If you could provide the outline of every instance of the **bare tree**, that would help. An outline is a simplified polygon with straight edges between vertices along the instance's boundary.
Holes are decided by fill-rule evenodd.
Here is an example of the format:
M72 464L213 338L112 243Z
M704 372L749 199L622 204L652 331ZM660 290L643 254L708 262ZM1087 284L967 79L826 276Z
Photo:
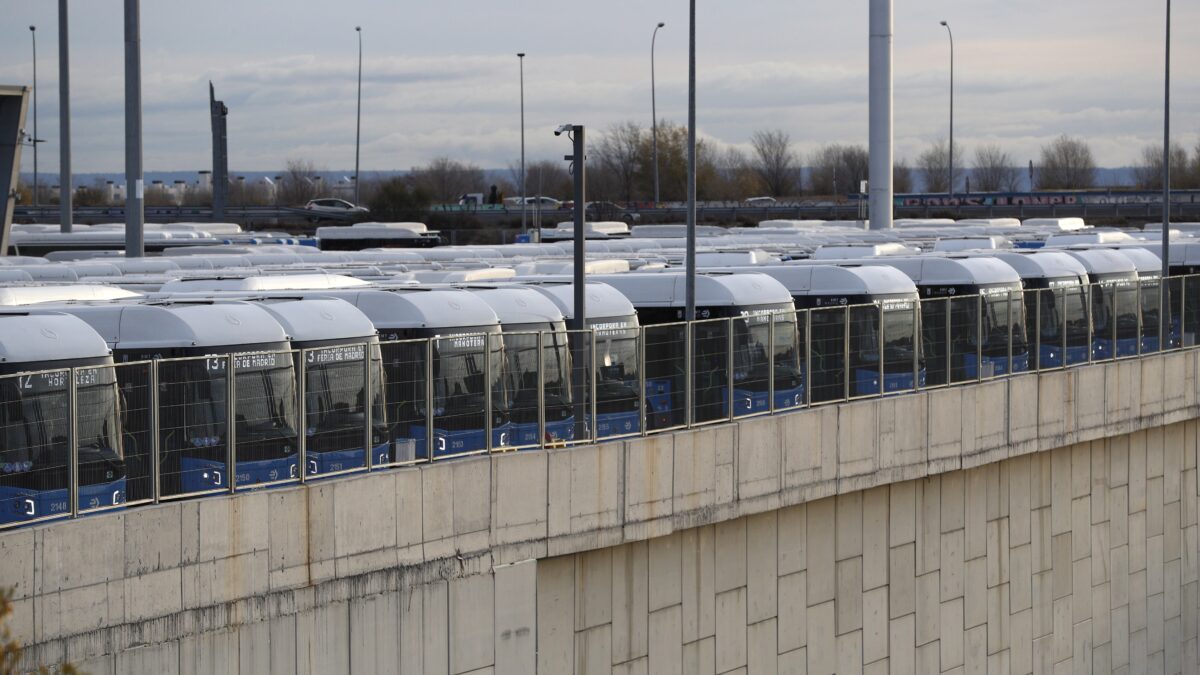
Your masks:
M975 189L984 192L1014 192L1018 190L1020 185L1020 170L1015 164L1010 154L1002 150L997 144L985 144L975 149L972 175L975 180Z
M759 174L766 189L773 196L786 196L798 193L799 174L797 157L791 147L790 136L781 129L754 132L751 138L753 153L751 164Z
M1096 178L1096 164L1090 147L1085 141L1069 137L1064 134L1049 144L1042 146L1040 161L1036 173L1036 190L1085 189L1094 187Z
M1139 164L1134 167L1134 179L1137 187L1146 190L1161 190L1163 183L1162 179L1163 167L1163 148L1161 144L1145 146L1142 151ZM1170 157L1171 185L1172 189L1185 189L1193 186L1193 177L1187 151L1181 144L1173 143L1171 149Z
M286 161L285 170L277 186L278 200L281 204L295 206L304 204L308 201L317 197L319 189L318 175L314 163L310 160L293 158Z
M410 179L415 187L422 189L436 204L456 201L464 194L485 191L485 182L483 170L475 165L444 157L433 159L426 167L414 167L410 173Z
M1198 141L1194 152L1192 161L1190 165L1190 174L1192 183L1192 187L1200 188L1200 141Z
M913 181L912 170L906 159L902 158L893 162L893 191L898 194L911 193L913 189Z
M732 146L717 152L717 174L707 196L712 199L727 201L739 201L753 195L761 194L766 189L759 173L753 166L746 154L737 148Z
M869 152L860 145L845 145L833 144L824 146L817 150L810 160L810 188L813 193L819 195L847 194L858 191L862 180L867 180L869 167Z
M637 184L642 161L641 152L644 130L632 120L612 125L602 136L592 151L594 166L610 179L619 198L627 203L642 195Z
M924 191L929 192L949 192L949 153L947 141L938 140L918 156L916 163L924 182ZM956 178L960 175L963 165L961 152L962 147L955 145L954 163Z

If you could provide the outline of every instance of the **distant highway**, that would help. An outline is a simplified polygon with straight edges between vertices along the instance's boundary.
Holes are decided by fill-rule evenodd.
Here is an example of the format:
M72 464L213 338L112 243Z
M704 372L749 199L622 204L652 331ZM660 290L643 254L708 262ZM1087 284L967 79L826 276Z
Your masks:
M946 205L927 201L923 203L895 206L895 218L986 218L1081 217L1104 221L1148 222L1161 220L1161 203L1115 203ZM703 221L724 223L753 222L771 219L855 220L861 218L857 201L839 204L750 206L731 204L706 204L698 206L698 218ZM224 220L252 227L308 224L311 213L301 208L256 206L252 207L227 207ZM511 225L520 221L521 211L514 207L432 209L430 215L440 221L439 227L483 225ZM212 222L211 208L190 207L145 207L146 222ZM124 222L123 206L104 207L76 207L75 220L80 223ZM680 222L686 221L686 207L673 205L664 207L633 209L642 223ZM16 206L13 222L57 223L59 214L56 206ZM1200 200L1193 202L1177 202L1172 205L1172 221L1200 221ZM570 210L557 209L541 211L542 223L553 223L572 219ZM322 220L331 225L345 220L323 214Z

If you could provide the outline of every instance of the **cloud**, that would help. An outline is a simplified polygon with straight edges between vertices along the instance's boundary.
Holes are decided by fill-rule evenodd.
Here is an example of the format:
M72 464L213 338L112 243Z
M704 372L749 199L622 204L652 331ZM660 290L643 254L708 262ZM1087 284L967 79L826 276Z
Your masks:
M649 38L655 21L668 22L657 41L658 114L680 122L686 118L686 7L612 0L599 10L541 0L496 5L474 0L403 5L379 0L347 0L332 4L309 0L212 1L147 5L143 9L145 164L150 169L197 169L210 163L208 80L228 105L231 163L236 170L276 169L289 157L303 157L334 170L353 163L356 83L356 21L364 24L363 165L369 169L407 168L440 156L453 156L488 167L503 167L520 153L516 50L526 50L526 142L530 158L556 158L565 150L549 129L566 121L587 123L593 135L624 119L649 124ZM896 15L894 76L897 155L911 157L948 131L948 43L937 19L950 19L956 38L956 140L968 146L995 141L1017 157L1033 156L1042 144L1064 133L1089 139L1101 164L1124 165L1161 136L1161 15L1123 0L1050 3L1032 0L978 0L968 4L912 0ZM699 132L715 142L743 147L755 129L782 128L805 154L829 142L867 142L867 36L865 3L801 5L779 0L719 4L700 8L698 70ZM72 94L75 167L81 171L113 170L123 166L123 80L120 12L91 2L72 5ZM0 81L29 81L28 22L40 25L40 118L44 167L55 170L57 109L53 2L9 0L13 26L0 27ZM1200 9L1186 5L1176 10L1175 128L1181 141L1193 146L1200 127L1200 85L1186 65L1200 62Z

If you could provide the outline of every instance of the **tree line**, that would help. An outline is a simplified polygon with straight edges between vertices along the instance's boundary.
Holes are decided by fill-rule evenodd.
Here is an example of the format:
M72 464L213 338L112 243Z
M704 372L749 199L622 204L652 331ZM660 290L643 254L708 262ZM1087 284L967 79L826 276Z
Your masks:
M869 180L869 154L866 146L857 144L827 144L802 157L786 130L774 129L753 132L748 150L703 139L697 141L697 195L701 201L738 201L757 196L781 198L819 198L858 193L861 181ZM1086 140L1063 135L1041 146L1031 164L1020 162L999 144L987 143L970 148L954 145L954 192L994 192L1091 189L1100 187L1094 154ZM587 187L589 199L629 203L654 201L654 142L652 129L630 121L616 124L601 132L588 148ZM521 174L518 162L511 162L506 175L486 180L485 172L477 165L444 157L412 170L403 180L435 203L456 201L464 193L489 193L493 184L502 196L520 196ZM950 186L949 144L944 139L933 142L912 161L898 157L893 167L894 192L947 192ZM664 119L657 129L659 195L662 202L677 202L687 199L687 128ZM528 195L570 199L573 184L565 161L539 160L527 163L525 185ZM1191 153L1176 143L1171 152L1172 188L1200 190L1200 143ZM1133 169L1135 188L1148 190L1162 189L1162 145L1144 147Z

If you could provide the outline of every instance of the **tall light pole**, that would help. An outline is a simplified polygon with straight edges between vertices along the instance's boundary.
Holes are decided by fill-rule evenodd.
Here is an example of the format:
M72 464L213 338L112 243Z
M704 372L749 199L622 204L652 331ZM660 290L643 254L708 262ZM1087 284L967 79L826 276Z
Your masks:
M564 158L571 162L570 168L573 179L574 197L573 222L573 318L568 327L572 330L584 331L587 327L586 296L586 157L585 126L567 123L559 126L554 132L556 137L566 133L572 141L572 154ZM584 437L586 427L584 378L575 378L573 385L574 415L576 431L575 438L579 439ZM572 356L576 363L583 363L589 357L584 346L585 340L576 340L572 343Z
M37 68L36 25L30 25L32 44L33 74L33 141L32 139L34 172L33 185L33 203L35 207L39 206L39 179L38 156L38 146L40 139L38 132L38 102Z
M127 258L144 257L144 193L143 170L141 70L140 49L140 0L124 0L125 77L125 170L127 187L125 205L125 254Z
M893 225L893 97L892 60L893 14L892 0L869 0L869 190L870 194L869 223L871 230L882 230L891 229Z
M1165 51L1164 82L1164 120L1162 232L1161 237L1162 266L1161 271L1159 349L1166 349L1168 335L1167 330L1171 323L1168 317L1170 304L1168 279L1170 255L1170 142L1170 87L1171 43L1171 0L1166 0Z
M361 26L356 26L355 29L358 36L358 71L357 94L356 135L355 168L354 176L355 184L354 188L355 192L355 205L360 204L360 150L361 128L361 102L362 80L362 37Z
M954 42L951 28L947 21L942 20L939 24L945 27L948 33L950 42L950 83L949 146L948 169L949 176L948 195L952 200L954 194L955 185L954 164Z
M59 82L60 160L60 231L68 233L72 231L73 212L72 203L73 197L71 172L71 137L70 132L69 67L68 5L67 0L59 0L58 24L59 54Z
M689 63L688 120L687 221L685 262L686 266L685 275L686 300L685 311L685 321L695 321L695 259L697 214L696 209L696 118L695 112L696 84L695 39L696 18L695 0L689 0ZM692 384L687 383L688 392Z
M665 26L665 22L659 22L654 30L652 35L651 58L652 107L652 142L654 189L654 201L656 209L660 201L659 178L659 167L657 147L657 122L656 105L655 82L655 47L657 31Z
M520 124L521 152L520 181L522 224L522 235L527 234L527 208L525 152L525 129L524 106L523 83L523 60L526 54L523 52L517 54L519 61L520 99Z

